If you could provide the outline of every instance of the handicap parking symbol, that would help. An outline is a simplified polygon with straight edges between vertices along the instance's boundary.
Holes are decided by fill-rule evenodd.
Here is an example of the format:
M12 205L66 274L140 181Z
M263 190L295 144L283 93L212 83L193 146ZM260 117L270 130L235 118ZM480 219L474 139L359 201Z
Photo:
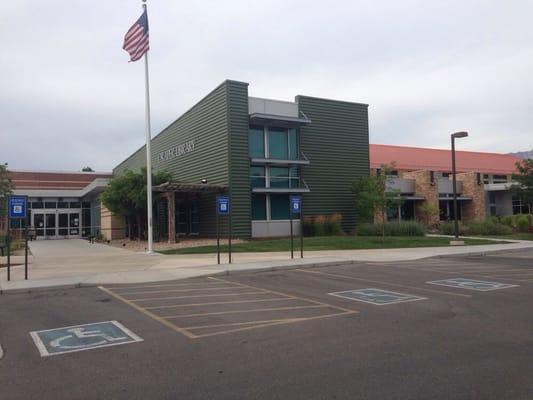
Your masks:
M103 322L80 325L47 330L29 332L42 357L98 348L143 341L144 340L116 321Z

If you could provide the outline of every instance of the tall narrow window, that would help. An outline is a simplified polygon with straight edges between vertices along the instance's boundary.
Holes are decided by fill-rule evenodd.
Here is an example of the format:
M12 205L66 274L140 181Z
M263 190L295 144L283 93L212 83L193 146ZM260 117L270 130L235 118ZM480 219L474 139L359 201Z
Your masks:
M271 214L271 220L285 220L289 219L289 195L282 194L270 194Z
M270 127L268 135L269 153L269 158L282 159L288 159L289 154L288 145L288 133L287 129L281 128Z
M249 133L249 156L256 158L265 158L264 135L264 128L260 126L250 126Z
M300 185L298 184L300 183L298 167L291 167L289 170L289 182L290 188L299 188Z
M297 138L296 129L292 128L288 130L289 144L289 155L291 160L294 160L298 159L298 143Z
M252 220L265 220L267 219L266 212L266 196L263 194L252 194Z

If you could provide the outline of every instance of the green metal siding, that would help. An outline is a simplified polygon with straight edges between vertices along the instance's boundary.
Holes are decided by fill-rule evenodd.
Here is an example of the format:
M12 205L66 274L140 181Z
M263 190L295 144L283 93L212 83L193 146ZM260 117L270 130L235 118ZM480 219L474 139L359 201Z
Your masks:
M249 116L248 111L248 84L234 81L228 82L228 112L227 112L229 131L229 148L230 150L228 162L230 174L230 188L232 220L233 233L235 237L239 237L246 238L251 237L251 191L249 175L250 163L248 145Z
M352 183L356 177L369 175L369 142L368 119L368 105L302 96L297 96L296 101L299 105L299 109L313 122L309 125L301 128L301 150L310 161L310 165L303 168L303 177L312 192L303 196L304 216L328 215L335 213L341 213L343 217L343 230L348 233L355 229L356 215L354 208L354 195L351 189Z
M230 81L225 81L160 133L152 139L152 165L154 171L163 170L172 173L173 182L198 183L205 178L209 184L229 186L229 141L228 134L230 124L235 125L240 116L238 116L241 95L236 93L234 88L242 86L246 88L248 84L240 84ZM216 234L215 217L215 205L214 196L202 196L200 203L200 209L201 215L200 228L202 235L212 235ZM144 146L114 169L114 175L119 175L127 169L137 170L146 165L145 158L146 151ZM183 144L194 139L195 147L193 152L183 154L167 161L158 162L158 154L175 146ZM241 225L239 214L236 221ZM233 117L228 117L229 112ZM229 104L235 101L235 105Z

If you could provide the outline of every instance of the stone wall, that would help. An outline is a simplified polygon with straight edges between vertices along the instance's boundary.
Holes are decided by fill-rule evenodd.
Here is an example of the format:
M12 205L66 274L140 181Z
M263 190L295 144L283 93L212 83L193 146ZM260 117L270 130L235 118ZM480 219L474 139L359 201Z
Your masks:
M402 178L415 180L415 195L417 196L424 197L425 200L418 202L415 211L417 219L425 223L430 227L436 227L439 223L439 204L436 177L432 183L431 180L430 171L424 170L406 172L402 173ZM435 204L435 212L428 216L424 215L421 209L421 206L426 203Z
M458 173L456 177L458 182L462 182L463 188L461 196L466 197L471 197L473 200L462 201L462 214L463 222L466 222L470 220L484 220L486 216L485 203L485 194L482 178L479 185L477 181L477 173L473 172L468 172L466 173Z

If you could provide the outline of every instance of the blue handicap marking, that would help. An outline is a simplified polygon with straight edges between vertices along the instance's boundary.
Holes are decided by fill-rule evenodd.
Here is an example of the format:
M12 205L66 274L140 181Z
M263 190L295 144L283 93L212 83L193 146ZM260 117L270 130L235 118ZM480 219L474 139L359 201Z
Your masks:
M432 284L451 287L473 290L480 291L489 291L508 288L520 286L518 285L497 282L485 281L463 278L452 278L448 279L426 282Z
M352 300L360 301L377 305L395 304L398 303L420 300L425 300L426 298L408 294L395 292L373 288L364 288L366 289L351 290L339 292L329 293L331 295Z
M42 357L92 349L101 347L105 347L142 341L144 340L116 321L103 322L80 325L40 331L29 332L34 341Z

